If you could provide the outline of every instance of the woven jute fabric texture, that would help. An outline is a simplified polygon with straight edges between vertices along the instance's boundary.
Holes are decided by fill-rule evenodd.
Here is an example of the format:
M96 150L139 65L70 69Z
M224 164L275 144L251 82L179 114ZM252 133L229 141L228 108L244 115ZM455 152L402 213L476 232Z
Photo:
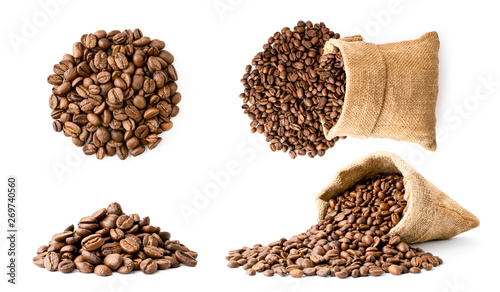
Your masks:
M331 129L324 129L324 133L328 141L338 136L348 136L365 139L369 137L390 139L417 143L427 150L435 151L437 147L436 140L436 120L435 111L438 92L439 61L438 54L440 44L437 32L428 32L418 39L393 43L379 44L364 42L360 35L338 39L331 39L325 44L324 54L332 53L334 46L339 48L343 57L346 74L346 89L344 102L339 120Z
M336 174L333 179L320 193L316 198L316 202L318 210L318 220L324 219L329 205L328 200L342 194L361 180L382 173L398 173L404 176L405 196L407 202L407 209L404 216L396 226L391 229L390 233L398 233L406 243L413 243L439 239L447 239L479 226L479 220L471 213L462 207L454 200L436 187L399 156L389 152L375 152L348 165Z

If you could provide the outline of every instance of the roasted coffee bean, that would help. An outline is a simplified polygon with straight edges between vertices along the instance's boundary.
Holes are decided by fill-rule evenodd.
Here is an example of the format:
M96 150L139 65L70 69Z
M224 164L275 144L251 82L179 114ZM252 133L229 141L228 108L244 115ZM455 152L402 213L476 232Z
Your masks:
M60 262L58 266L58 270L63 273L70 273L75 269L75 265L73 261L68 259L65 259Z
M93 234L86 237L82 240L82 248L83 246L86 250L91 251L99 249L105 243L100 234Z
M44 267L49 271L55 271L58 269L59 261L59 257L56 252L55 252L51 251L53 252L48 252L46 256L44 258Z
M163 255L163 250L155 246L149 245L144 247L144 252L150 257L154 259L161 258ZM189 265L185 263L179 259L180 262L183 263L189 266Z
M420 273L421 271L419 267L411 267L409 270L410 273Z
M47 82L53 86L53 93L49 99L49 106L52 110L53 127L56 132L63 131L65 135L71 137L74 144L83 148L85 154L94 155L99 159L116 154L122 160L127 158L130 150L132 156L137 156L145 152L145 144L151 150L160 142L145 140L149 133L159 134L171 125L170 119L178 113L179 109L176 105L181 101L181 95L177 92L177 74L172 64L174 57L168 52L163 50L165 45L163 41L151 39L145 35L135 39L131 30L106 32L102 29L95 33L84 34L79 41L74 44L72 49L73 55L65 54L61 62L53 67L54 74L48 75ZM149 142L127 148L118 142L131 139L134 134L140 139ZM108 137L112 130L122 138ZM138 124L131 127L129 119ZM161 108L157 107L161 100Z
M134 222L133 218L132 218L127 215L122 215L117 219L116 224L117 228L119 228L123 230L127 230L131 228L133 226Z
M94 265L98 265L102 263L102 261L99 256L98 256L95 254L86 250L82 250L81 253L83 260L90 263Z
M112 273L112 269L105 265L99 265L95 267L94 272L96 275L101 276L110 276Z
M105 256L116 253L117 254L121 253L122 250L120 244L116 242L110 242L112 243L107 243L102 246L101 249L102 254ZM115 239L112 237L113 240L117 240Z
M175 257L180 263L193 267L197 265L197 261L195 257L188 253L180 249L175 251Z
M303 276L304 274L304 272L302 270L298 269L294 269L290 271L290 276L294 277L295 278L299 278Z
M137 156L143 153L144 153L145 149L145 147L141 145L138 146L133 149L132 148L131 155L133 156Z
M47 245L43 245L39 247L37 251L37 254L41 254L47 252L49 246Z
M119 216L123 214L123 212L120 204L119 204L115 202L113 203L111 203L107 208L108 217L110 215L115 215Z
M54 235L52 239L57 242L65 242L66 238L67 238L73 235L73 232L69 231L64 231L66 232L59 233Z
M96 153L97 151L97 147L93 144L87 144L83 146L83 151L85 155L92 155Z
M442 263L441 259L405 243L398 234L390 232L394 222L391 215L398 211L403 219L407 204L405 199L404 178L398 174L378 174L360 181L351 188L329 200L329 206L325 218L304 232L287 239L282 239L265 246L258 244L251 248L247 247L229 252L227 259L229 268L242 267L247 270L251 268L254 272L265 272L267 264L276 274L284 276L289 274L293 277L309 276L315 274L324 277L330 275L340 278L366 276L379 276L385 272L395 275L420 272L420 267L429 270ZM164 246L169 251L169 243Z
M172 264L172 261L165 259L161 258L159 259L154 259L154 261L157 265L158 266L158 270L164 270L170 268Z
M127 252L125 253L133 254L138 252L140 247L140 242L138 242L132 238L128 237L130 238L125 238L121 240L120 241L120 245L123 251Z
M134 269L134 265L133 260L129 259L131 258L123 257L123 261L121 266L116 270L118 273L125 274L131 273Z
M157 271L158 267L157 263L151 259L149 258L147 258L140 263L140 270L146 274L151 274Z
M75 265L78 270L83 273L90 273L94 272L94 266L91 264L87 262L83 261L84 262L79 261L75 261Z
M45 266L44 262L45 256L49 253L46 251L38 254L34 257L33 258L32 260L35 265L41 268L45 268Z
M81 218L77 230L72 224L63 231L54 235L48 245L39 247L33 261L35 265L53 271L58 269L64 273L69 273L75 268L82 272L89 273L93 272L102 276L108 275L115 270L123 274L129 273L136 269L141 269L146 273L152 273L158 269L161 270L179 267L181 262L189 266L196 266L198 253L190 250L178 241L170 239L170 233L163 231L158 227L151 225L149 217L142 218L136 214L125 215L119 203L111 203L108 207L97 210L92 215Z
M68 121L64 123L63 129L65 133L72 137L76 137L81 134L81 129L77 124Z
M382 268L378 267L374 267L369 269L369 274L372 276L379 276L383 274L384 272L384 270Z
M60 250L61 253L74 253L78 250L77 249L75 246L71 245L67 245L63 247Z
M402 268L398 265L391 265L390 267L389 265L388 272L394 275L400 275L402 272Z
M243 100L244 113L252 120L250 124L252 133L265 133L267 141L271 143L271 151L280 149L285 152L289 151L289 156L296 159L297 155L323 156L325 151L332 147L339 138L328 141L323 134L323 128L329 129L334 126L340 116L345 90L345 73L343 67L343 61L339 52L335 55L322 56L325 42L331 38L339 38L339 34L329 30L323 23L313 25L310 21L305 26L301 20L293 30L285 28L273 35L264 46L264 51L257 54L252 61L252 65L248 65L242 80L245 90L240 96Z
M125 234L121 229L117 228L116 229L112 229L110 230L110 234L111 238L115 241L118 241L124 238Z
M123 263L123 259L122 255L118 254L110 254L105 257L103 261L103 264L107 266L113 270L117 270L122 264Z

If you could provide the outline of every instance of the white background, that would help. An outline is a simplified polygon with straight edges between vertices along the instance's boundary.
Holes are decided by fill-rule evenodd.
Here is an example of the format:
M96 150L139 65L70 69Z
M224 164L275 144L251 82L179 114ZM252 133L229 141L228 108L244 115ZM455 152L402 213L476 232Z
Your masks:
M196 1L84 1L66 3L42 0L38 1L3 1L1 9L1 144L1 242L0 258L2 291L58 291L69 289L77 291L135 291L142 286L153 289L240 291L296 291L356 289L384 290L388 287L413 291L498 291L497 282L498 249L499 171L499 147L500 43L498 39L498 8L485 1L463 2L425 1L274 1L218 0ZM290 159L284 152L273 153L255 139L260 136L250 134L249 120L242 112L239 94L243 89L240 82L245 67L273 33L285 26L293 27L300 19L325 22L328 27L344 36L360 33L372 42L381 43L417 38L426 32L436 30L440 37L440 89L437 109L439 137L437 153L430 153L413 144L379 139L362 140L351 138L340 142L323 157ZM340 279L312 277L298 279L262 276L248 277L243 269L228 269L224 258L228 250L260 243L264 244L302 232L316 222L315 196L345 164L377 150L393 151L408 161L437 186L479 217L482 226L449 240L417 245L445 259L445 264L429 272L413 275ZM183 99L172 130L161 135L164 140L157 148L138 157L121 161L116 157L100 160L86 156L62 134L53 132L48 104L51 87L45 82L53 67L82 35L101 29L133 29L137 27L146 35L166 41L166 49L173 53ZM162 271L148 277L139 272L105 278L75 272L71 274L51 273L32 265L31 260L39 246L48 242L53 234L114 201L120 202L125 212L151 216L153 224L171 232L172 236L200 254L198 267ZM18 286L6 285L6 179L9 174L17 175L19 184ZM210 192L210 199L193 203L205 189ZM194 208L196 214L187 217L181 211L182 206ZM25 39L18 46L10 41L13 37ZM230 177L217 185L214 176ZM36 27L31 32L26 30L27 21ZM487 88L481 80L497 82ZM52 3L48 12L42 3ZM236 171L226 175L228 166Z

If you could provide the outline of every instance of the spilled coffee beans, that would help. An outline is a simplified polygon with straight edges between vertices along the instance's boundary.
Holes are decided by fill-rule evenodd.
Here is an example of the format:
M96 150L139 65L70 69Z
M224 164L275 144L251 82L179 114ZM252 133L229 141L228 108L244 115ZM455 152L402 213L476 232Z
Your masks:
M404 216L407 204L404 198L405 190L402 176L398 174L379 174L359 182L349 190L329 201L330 207L325 218L305 232L294 236L289 239L284 238L264 246L258 244L231 251L226 258L229 262L227 267L234 268L241 266L246 270L248 275L254 275L258 272L263 272L267 276L277 275L297 277L317 275L323 277L332 276L340 278L367 276L381 276L384 272L396 275L407 273L420 273L421 269L430 270L443 262L440 258L418 248L414 248L402 241L399 235L389 232Z
M164 49L165 43L157 39L151 39L143 35L139 28L132 31L127 29L122 32L115 30L108 32L102 30L82 36L80 41L73 45L72 54L65 54L60 62L53 67L54 74L48 76L48 83L53 85L52 94L49 99L49 105L52 110L53 127L56 132L62 132L71 139L76 146L81 147L86 155L95 155L99 159L116 154L122 161L130 155L137 156L143 153L146 148L153 149L163 140L158 135L172 128L171 118L175 117L179 111L177 104L181 101L181 95L177 90L177 74L173 64L174 56Z
M115 271L122 274L127 274L135 270L140 270L147 274L166 269L178 267L182 264L192 267L197 265L197 253L190 250L178 241L170 239L170 233L151 225L149 217L140 218L137 214L124 214L119 203L112 203L106 208L101 209L88 216L81 219L76 230L72 224L62 232L54 235L49 243L40 247L37 251L37 255L33 259L33 264L51 271L59 271L63 273L69 273L76 269L84 273L94 273L100 276L109 276Z
M339 137L329 141L324 138L322 120L328 129L335 125L341 113L345 90L345 75L342 58L336 55L329 57L322 57L324 44L331 38L337 38L341 36L327 28L324 23L313 24L309 21L301 21L292 29L286 27L273 35L263 47L263 51L258 53L253 59L251 65L246 66L246 72L241 80L244 86L244 91L240 96L243 100L244 113L252 120L250 124L252 133L264 134L272 151L281 150L288 153L292 159L298 155L306 155L310 157L321 156L338 141Z

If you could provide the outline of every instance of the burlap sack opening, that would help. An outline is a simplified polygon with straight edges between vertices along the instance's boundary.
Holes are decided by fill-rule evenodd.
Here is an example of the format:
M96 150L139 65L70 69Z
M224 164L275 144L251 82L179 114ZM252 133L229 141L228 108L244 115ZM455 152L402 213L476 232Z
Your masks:
M430 32L415 40L384 44L376 44L364 42L361 35L339 39L331 39L325 44L324 54L332 53L335 46L340 49L344 62L346 74L346 91L342 112L336 125L329 129L324 128L324 133L328 141L338 136L348 136L365 139L369 137L378 138L386 138L417 143L428 150L435 151L437 147L435 130L436 122L435 111L438 92L439 59L438 54L440 44L437 32Z
M399 173L403 175L405 188L405 198L408 203L406 212L401 220L390 232L398 233L406 243L412 243L421 242L438 239L447 239L466 231L479 226L479 220L455 201L437 188L400 157L390 152L375 152L343 168L321 192L316 198L316 202L318 209L318 220L322 220L326 215L329 204L329 199L341 194L353 186L359 181L380 173Z

